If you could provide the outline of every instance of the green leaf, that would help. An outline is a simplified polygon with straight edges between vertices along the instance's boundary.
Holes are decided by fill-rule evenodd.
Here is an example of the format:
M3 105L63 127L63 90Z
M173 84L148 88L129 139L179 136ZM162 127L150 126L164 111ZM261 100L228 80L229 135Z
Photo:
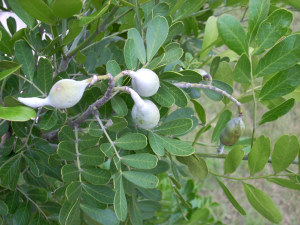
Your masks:
M202 81L202 77L198 72L191 70L185 70L177 72L173 71L168 71L163 73L159 76L161 80L162 79L169 80L173 80L181 82L198 83Z
M293 161L296 157L300 150L300 147L298 139L295 135L290 135L292 136L286 135L284 135L279 138L275 144L271 159L272 161L272 166L275 173L278 173L282 171L288 167Z
M8 207L4 201L0 200L0 215L4 216L8 214Z
M82 0L55 0L52 5L52 8L55 15L61 18L68 18L74 15L75 14L79 13L82 7Z
M167 20L164 17L160 16L155 16L151 21L148 26L146 34L147 55L147 61L150 62L155 55L166 39L167 37L169 28Z
M79 172L77 167L73 165L69 164L67 164L63 166L61 170L61 173L63 181L68 182L75 181L79 180Z
M78 181L77 181L70 183L67 187L65 192L66 198L67 196L68 201L75 201L80 197L82 189L82 183Z
M156 167L158 160L154 155L147 153L138 153L140 154L135 154L123 156L122 155L121 162L131 167L137 168L140 169L151 169L155 167Z
M124 46L124 56L127 68L127 69L131 70L135 70L137 66L137 62L136 47L133 39L127 39Z
M144 44L140 34L135 28L133 28L128 31L128 38L133 40L134 44L135 55L136 55L139 60L142 64L143 66L146 62L146 53Z
M226 14L224 14L219 18L217 23L219 32L226 45L232 50L236 52L236 53L240 55L244 53L248 54L248 46L246 34L243 28L238 20L234 17L230 15Z
M246 183L243 183L244 190L246 194L247 198L249 202L253 207L255 209L263 216L273 223L278 223L282 220L282 216L280 212L272 200L267 194L251 185Z
M180 107L186 107L188 103L188 99L186 95L183 90L179 88L168 82L163 81L162 80L160 84L168 89L169 93L171 93L175 100L175 104L179 106Z
M175 99L169 89L165 86L161 86L158 91L157 91L155 95L152 96L153 99L160 105L164 107L170 108L175 102Z
M165 122L160 126L154 129L154 131L164 135L180 135L184 134L190 130L193 126L193 122L192 120L188 118L183 118L185 119L180 119L174 120L167 122Z
M220 116L218 121L213 131L211 142L215 142L218 141L221 133L224 128L229 120L230 120L232 115L231 111L227 110L225 110Z
M112 117L111 118L113 124L112 125L107 127L106 129L113 132L118 132L126 128L128 124L128 123L125 118L121 117L114 116Z
M62 127L59 132L58 135L60 141L75 141L75 135L71 127L67 125L66 125Z
M143 218L140 208L139 209L138 204L135 198L132 197L131 199L130 197L129 208L128 208L130 220L132 224L137 225L143 225Z
M237 145L230 151L226 157L224 164L224 173L227 174L233 173L237 168L240 164L243 159L244 155L243 146L241 145Z
M36 117L36 111L31 108L23 106L17 106L15 107L0 107L0 118L5 120L14 121L19 121L19 122L23 121L27 121Z
M300 191L300 187L299 183L295 183L290 180L282 178L278 178L274 177L275 178L267 178L268 181L276 184L280 186L285 187L291 189Z
M32 50L24 40L20 40L15 43L15 55L19 63L22 64L22 69L25 75L31 80L33 80L34 73L35 69L35 60L33 55Z
M81 208L85 214L86 214L95 221L99 223L99 224L108 225L119 225L119 221L116 216L114 212L110 209L109 208L102 210L98 208L94 208L89 205L85 205L81 204Z
M87 16L81 17L79 20L79 25L82 26L82 27L87 25L95 21L103 15L108 9L110 5L110 1L108 1L101 9Z
M17 209L13 216L13 224L16 225L27 225L29 222L31 216L31 212L28 204L24 205L23 205Z
M263 170L263 169L268 162L270 156L271 150L271 148L270 139L263 135L256 139L256 140L249 154L248 164L250 172L250 175L253 175Z
M287 69L293 66L300 61L300 34L294 34L287 37L281 41L277 44L261 58L257 66L255 73L256 76L259 77L263 76L277 72Z
M181 58L183 54L183 50L178 43L170 43L165 47L165 51L166 51L164 56L161 62L159 62L159 65L167 65L177 61Z
M293 14L289 11L285 9L280 9L276 10L264 21L262 23L259 27L257 34L256 40L257 48L254 53L255 54L261 54L264 50L269 48L273 46L278 40L286 34L293 19Z
M212 85L228 93L228 94L232 94L233 92L233 90L231 86L224 82L217 80L213 80L212 83ZM224 97L222 94L218 93L213 90L208 89L204 89L203 91L208 97L214 101L220 101L225 98Z
M113 147L110 143L103 143L102 145L101 143L100 149L106 156L111 158L115 153Z
M248 27L249 33L248 33L250 42L252 40L253 40L256 35L258 29L261 23L267 16L269 11L270 5L270 0L250 0L249 9Z
M284 115L290 111L293 107L295 102L296 101L292 98L288 100L277 106L264 114L263 115L261 120L259 123L259 125L261 125L267 122L273 121L278 119L280 117Z
M160 139L164 148L170 153L173 155L180 156L187 156L193 154L195 150L192 146L185 142L180 140L169 138L157 135Z
M36 188L32 189L28 191L27 192L27 196L33 200L38 202L45 203L48 201L48 193L45 189L41 188Z
M0 81L5 78L14 73L20 69L22 65L21 65L14 67L0 72Z
M296 65L289 69L280 72L274 76L269 80L265 83L259 95L262 101L263 100L269 100L278 97L283 96L295 90L300 84L300 78L298 74L300 73L300 65Z
M118 116L122 117L127 115L128 113L128 109L126 103L121 97L115 96L115 97L111 99L111 102L113 110L115 111Z
M206 163L205 160L199 157L198 157L194 154L189 156L183 157L178 157L177 155L176 159L180 162L188 166L189 170L194 177L203 179L203 178L207 177L208 173L208 168Z
M55 25L56 21L56 18L51 8L42 0L18 0L19 3L22 7L30 16L34 17L34 18L51 25Z
M102 185L93 185L84 183L82 186L85 192L98 202L106 204L112 204L114 200L114 191L110 188L106 186Z
M51 62L48 59L44 58L40 58L37 69L37 84L40 89L45 93L48 93L50 90L52 85L52 81L53 73Z
M234 69L233 77L236 82L243 83L250 83L251 79L251 65L248 56L245 54L243 54L238 61Z
M214 80L222 81L223 82L231 86L233 86L233 71L231 65L226 61L220 61L218 65L218 66L217 70L213 76Z
M200 54L200 59L203 59L211 50L216 41L217 41L218 37L217 18L214 16L210 16L206 22L205 29L204 33L203 42Z
M13 42L11 41L11 37L10 35L3 26L0 26L0 30L2 37L1 36L0 46L0 50L1 52L10 56L13 54Z
M14 190L16 188L18 180L20 173L20 163L21 159L20 155L15 155L7 160L1 165L0 170L1 185L7 187L8 187L12 190Z
M165 43L166 43L173 39L173 37L174 37L179 34L184 30L184 26L182 21L178 21L174 23L170 26L167 38L166 37Z
M71 161L74 160L76 160L76 153L75 144L73 142L69 141L63 141L58 144L57 152L59 156L63 159Z
M73 202L67 201L66 200L60 210L59 215L59 223L62 225L78 225L81 223L80 214L80 198L77 198L77 200Z
M145 188L155 188L158 184L159 181L157 177L151 174L143 172L133 171L124 171L122 174L127 180L135 184L140 187Z
M147 144L147 140L146 136L140 133L129 133L131 134L127 134L115 140L115 145L126 150L139 150L145 148Z
M46 112L42 117L40 123L39 121L39 125L40 129L45 130L49 130L55 126L57 124L58 120L57 111L52 111L50 110Z
M98 185L105 184L110 180L111 176L110 171L98 168L87 167L83 167L82 170L82 176L84 179L92 184Z
M98 122L91 122L89 125L89 135L93 136L94 137L101 137L103 134L103 132Z
M206 124L206 113L203 107L200 103L193 99L191 99L191 101L193 104L198 117L203 124Z
M224 193L233 206L235 207L240 214L245 215L246 215L246 213L242 206L239 204L230 191L225 185L222 181L217 178L216 178L218 182L218 183L222 189Z
M154 153L159 156L163 156L164 154L164 148L162 144L162 142L159 136L156 134L152 132L149 132L148 136L149 142L150 145Z
M114 187L115 191L114 202L114 207L115 213L118 219L122 221L125 221L127 216L127 202L123 185L122 176L119 172L114 175Z
M104 155L100 149L99 146L97 146L90 148L81 150L79 151L80 155L79 160L80 158L80 163L83 165L95 166L100 165L104 162Z

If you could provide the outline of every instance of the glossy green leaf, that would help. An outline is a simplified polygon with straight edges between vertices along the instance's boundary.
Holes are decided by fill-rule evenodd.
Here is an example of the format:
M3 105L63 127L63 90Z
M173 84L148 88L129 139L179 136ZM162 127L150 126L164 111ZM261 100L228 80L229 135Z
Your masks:
M108 204L112 204L114 199L114 191L110 188L106 186L102 185L93 185L84 183L82 186L84 191L94 199L99 202L101 203Z
M119 224L119 220L117 218L115 214L112 210L108 208L103 210L98 208L91 207L90 205L80 204L81 208L85 214L86 214L95 221L99 223L99 224L108 225L117 225Z
M40 0L18 0L19 3L22 7L28 14L36 19L37 19L48 24L53 25L56 23L56 19L54 14L52 10L44 1Z
M121 116L126 116L128 113L128 109L126 103L121 97L115 96L115 97L111 99L111 102L113 110L115 111L117 115L123 117Z
M49 130L54 127L57 123L58 122L58 118L57 111L52 111L50 110L46 112L41 118L41 119L39 123L39 127L44 130Z
M60 210L58 220L59 218L59 223L62 225L79 225L81 220L80 219L80 198L76 198L78 199L75 201L69 202L71 201L65 201L63 205Z
M133 39L130 39L126 40L124 48L124 56L127 68L130 70L135 70L137 66L137 61L136 48L135 43Z
M55 0L52 5L52 8L55 15L61 18L68 18L74 15L75 14L79 13L82 7L82 0Z
M100 149L99 146L97 146L90 148L81 150L79 151L80 155L79 160L80 158L80 163L83 165L96 166L101 165L104 161L104 155Z
M69 164L67 164L63 166L61 170L62 179L66 182L76 181L79 180L79 172L77 167L73 165Z
M246 34L243 28L238 20L234 17L230 15L226 14L223 14L218 20L217 24L220 35L225 43L228 47L229 48L234 51L238 54L240 55L244 53L248 54L248 46Z
M255 54L261 54L264 50L269 48L273 46L278 40L286 34L293 19L293 14L289 11L285 9L280 9L276 10L264 21L262 23L259 27L257 34L256 40L257 48L254 53Z
M270 221L274 223L278 223L282 220L282 216L280 212L270 197L264 192L247 183L243 183L244 190L246 194L248 200L254 209Z
M140 133L129 133L131 134L127 134L115 140L115 145L126 150L139 150L145 148L147 144L147 140L146 136Z
M256 76L259 77L263 76L277 72L287 69L293 66L300 61L300 34L294 34L287 37L281 41L277 44L261 58L257 66L255 73Z
M133 28L128 31L128 38L133 40L134 44L135 55L136 55L140 62L144 65L146 62L146 53L145 48L142 37L141 36L139 32L134 28Z
M169 108L175 103L175 99L169 89L165 86L161 86L158 91L157 91L155 95L152 96L153 99L160 105L164 107L168 107Z
M147 57L147 61L150 62L155 55L166 39L167 37L169 28L167 20L164 17L160 16L155 16L151 21L148 26L146 34Z
M12 157L8 160L7 160L1 165L0 170L1 185L7 187L8 187L12 190L14 190L16 188L18 180L20 173L20 163L21 159L20 155L14 155L16 156Z
M195 100L191 99L191 101L193 104L198 117L203 124L206 124L206 114L205 110L201 104Z
M159 156L163 156L164 154L164 148L162 144L162 142L159 136L156 134L152 132L149 132L148 136L149 142L150 145L154 153Z
M179 88L168 82L163 81L162 80L160 84L168 89L169 93L171 93L175 100L175 104L180 107L186 107L188 103L188 99L186 95L183 90Z
M249 9L248 27L249 33L248 33L250 42L255 37L258 29L261 23L267 16L269 11L270 5L270 0L250 0Z
M67 187L65 192L66 198L67 196L68 201L76 201L78 197L80 197L82 189L82 183L78 181L77 181L70 183Z
M188 118L183 118L185 119L180 119L174 120L167 122L165 122L160 126L154 129L154 131L164 135L180 135L184 134L190 130L193 126L193 122L192 120Z
M34 73L35 69L35 60L33 55L32 50L24 40L20 40L15 43L15 55L20 65L21 63L22 65L22 69L24 73L28 79L33 80Z
M137 168L140 169L150 169L154 168L157 164L158 160L154 155L147 153L138 153L140 154L135 154L123 156L122 155L121 162L131 167Z
M261 121L259 123L260 125L265 123L268 122L276 120L280 117L284 115L290 111L293 108L295 101L292 97L292 99L290 99L277 106L269 111L263 114Z
M279 173L285 169L293 162L300 150L300 147L299 142L297 136L293 135L289 136L290 135L282 135L276 142L272 154L271 158L272 162L272 166L275 173Z
M31 108L23 106L18 106L14 107L0 107L0 118L5 120L14 121L27 121L36 117L36 111Z
M216 41L217 41L218 37L219 33L218 35L217 18L214 16L210 16L206 22L204 34L202 48L200 54L200 59L203 59L211 50Z
M111 176L110 171L98 168L88 167L83 167L82 170L82 176L84 179L92 184L98 185L105 184L110 180Z
M227 110L225 110L220 116L216 125L213 131L212 137L211 141L213 142L218 141L221 133L223 129L226 125L229 120L230 120L232 115L231 111Z
M50 90L52 85L52 81L53 73L51 62L48 59L44 58L40 58L37 69L37 84L40 89L45 93L47 94Z
M59 143L57 150L58 155L63 159L71 161L74 160L76 160L76 154L75 143L74 143L70 141L63 141Z
M159 181L157 177L149 173L134 171L124 171L122 174L127 180L135 184L140 187L145 188L155 188L158 184Z
M262 101L263 100L269 100L278 97L283 96L295 90L300 84L300 78L298 74L300 73L300 65L296 65L291 68L280 72L274 76L269 80L265 83L259 95Z
M234 69L233 77L236 82L243 83L250 83L251 79L251 65L248 56L245 54L243 54L238 61Z
M189 156L183 157L178 157L177 155L176 159L180 162L188 166L189 170L194 177L199 178L203 178L207 177L208 173L208 168L206 163L205 160L199 157L198 157L194 154Z
M1 37L0 46L0 51L7 55L11 56L13 52L13 41L12 43L10 35L3 26L0 26Z
M31 214L30 208L28 204L23 204L22 206L17 209L13 216L13 224L16 225L27 225L29 222Z
M224 166L224 173L227 174L233 173L238 167L242 161L244 156L243 146L241 145L237 145L229 152L225 159Z
M128 210L127 207L127 202L126 198L123 183L122 176L119 172L114 175L114 187L115 191L114 202L114 208L116 215L119 220L124 221L126 220Z
M296 183L288 179L281 178L275 177L273 178L267 178L268 181L276 184L280 186L285 187L291 189L300 191L300 184L298 183Z
M4 216L8 214L8 207L4 201L0 200L0 215Z
M17 66L13 68L8 69L0 72L0 81L5 78L14 73L20 69L22 65L18 65L20 66Z
M188 156L194 153L195 149L189 144L183 141L175 139L165 137L156 135L160 138L160 139L164 148L170 153L173 155L180 156Z
M244 209L243 208L234 197L230 191L225 185L222 181L217 178L216 178L218 182L218 183L222 189L227 198L240 214L245 215L246 215L246 213Z
M269 138L262 135L256 139L249 154L248 164L250 172L250 175L253 175L263 170L265 166L268 162L270 156L271 150L271 145L270 140Z

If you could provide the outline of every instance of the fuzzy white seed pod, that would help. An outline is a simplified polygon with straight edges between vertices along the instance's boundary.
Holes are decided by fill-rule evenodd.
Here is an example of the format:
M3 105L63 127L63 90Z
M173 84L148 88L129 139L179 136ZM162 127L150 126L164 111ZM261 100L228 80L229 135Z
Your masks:
M44 106L48 105L52 106L56 108L69 108L73 106L79 102L82 97L83 94L85 89L88 85L89 83L87 80L77 81L69 79L62 79L55 83L51 89L48 97L44 98L45 99L35 97L31 98L23 98L19 97L18 100L24 104L33 108L43 107Z
M159 79L156 73L149 69L142 68L142 69L137 70L136 72L132 71L129 72L129 75L132 79L132 87L139 95L144 97L148 97L153 95L158 91L160 83L159 84Z

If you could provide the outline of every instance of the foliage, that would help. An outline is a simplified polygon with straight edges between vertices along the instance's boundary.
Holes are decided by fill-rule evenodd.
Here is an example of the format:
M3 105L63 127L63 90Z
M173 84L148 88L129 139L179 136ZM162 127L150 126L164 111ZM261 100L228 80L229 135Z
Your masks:
M1 84L0 131L1 136L0 153L0 220L5 224L104 224L224 224L213 211L220 204L212 201L212 196L200 196L201 184L209 174L215 177L225 195L240 214L246 215L247 211L236 199L221 179L238 181L252 207L271 222L278 223L282 220L282 215L268 194L250 184L246 180L262 179L290 189L300 190L300 174L289 169L292 164L299 164L296 158L300 150L298 136L284 134L272 145L269 137L255 135L262 124L275 121L289 112L300 98L299 91L300 33L290 28L293 18L293 12L286 9L289 4L295 9L300 10L298 1L258 0L243 1L229 0L187 1L163 0L108 0L104 1L88 0L6 0L0 6L2 10L14 12L28 27L17 30L17 22L11 17L7 19L8 30L0 25L0 80ZM160 112L160 122L157 127L147 130L138 128L130 116L133 102L125 86L131 86L126 70L136 70L143 67L153 70L160 78L160 88L156 94L148 98L156 104ZM54 84L61 79L87 79L90 83L79 103L69 109L58 109L48 106L37 109L29 108L18 101L17 97L46 97ZM207 154L195 148L201 135L209 130L213 131L210 143L219 144L219 136L229 120L238 116L252 117L253 124L245 124L252 131L247 140L224 148L229 154ZM225 158L224 173L230 174L237 170L242 160L248 160L249 176L236 177L214 173L206 164L204 157ZM216 104L223 104L224 108L213 119L197 100L204 94ZM230 10L238 8L246 11L241 20L230 14ZM253 111L252 115L242 114L243 104L251 105ZM195 135L193 144L183 140L182 135ZM265 106L267 110L263 115L258 114L257 104ZM274 173L263 173L267 163L271 163Z

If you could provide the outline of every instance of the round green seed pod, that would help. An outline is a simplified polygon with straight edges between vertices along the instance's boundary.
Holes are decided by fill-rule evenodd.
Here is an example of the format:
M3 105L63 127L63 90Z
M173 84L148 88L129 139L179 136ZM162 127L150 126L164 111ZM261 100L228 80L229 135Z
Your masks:
M221 144L228 146L234 145L239 139L241 136L245 128L245 126L241 117L237 117L232 119L227 123L225 127L222 131L220 136L220 140Z

